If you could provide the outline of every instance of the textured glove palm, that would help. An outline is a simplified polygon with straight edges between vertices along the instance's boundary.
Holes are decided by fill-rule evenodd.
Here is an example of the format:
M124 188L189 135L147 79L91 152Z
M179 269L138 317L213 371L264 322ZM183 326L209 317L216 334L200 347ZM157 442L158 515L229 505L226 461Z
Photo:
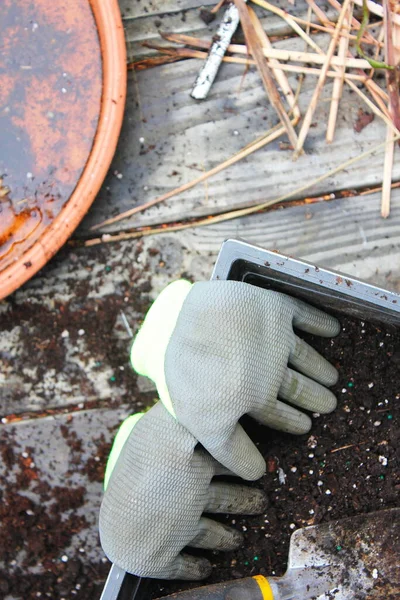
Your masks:
M166 411L162 404L158 403L135 423L125 442L117 460L113 462L111 475L107 475L108 482L100 513L100 535L102 546L109 559L127 571L139 576L173 579L202 579L209 574L211 566L208 560L180 553L187 546L228 550L236 548L242 542L242 535L234 530L203 516L202 513L236 513L255 514L263 511L266 505L265 495L260 490L216 481L212 478L227 471L205 451L196 447L198 441Z
M325 387L336 383L337 370L306 343L296 335L293 328L327 337L338 335L340 327L336 319L300 301L283 294L235 281L214 281L197 283L192 286L187 282L179 281L168 286L152 306L133 344L131 358L136 371L151 378L156 384L162 401L168 409L210 453L216 460L246 480L258 479L265 471L265 461L238 422L242 415L248 414L269 427L296 434L303 434L309 431L312 422L308 416L293 406L314 412L329 413L336 407L336 397Z

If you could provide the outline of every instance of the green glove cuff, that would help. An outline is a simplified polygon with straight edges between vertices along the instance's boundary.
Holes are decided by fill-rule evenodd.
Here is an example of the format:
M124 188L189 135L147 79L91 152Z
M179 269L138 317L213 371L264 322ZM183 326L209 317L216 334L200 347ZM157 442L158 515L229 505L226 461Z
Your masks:
M171 414L175 416L165 379L164 364L166 350L183 304L192 286L190 282L183 280L179 280L168 285L160 294L150 308L140 329L133 343L131 351L131 363L133 368L137 373L148 377L156 384L159 396L164 405Z
M106 489L113 470L124 445L131 433L134 427L139 420L145 413L137 413L125 419L119 428L114 440L107 463L104 478L104 491Z

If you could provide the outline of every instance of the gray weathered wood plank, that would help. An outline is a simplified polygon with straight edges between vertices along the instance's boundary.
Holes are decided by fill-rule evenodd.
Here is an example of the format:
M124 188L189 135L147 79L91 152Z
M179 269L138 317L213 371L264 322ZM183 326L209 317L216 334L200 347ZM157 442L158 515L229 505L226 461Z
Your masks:
M221 18L220 12L214 21L207 26L200 16L200 7L209 5L211 3L190 2L187 9L180 10L175 2L171 2L171 12L161 11L161 7L154 7L155 12L137 12L134 18L123 18L129 63L142 57L157 54L154 50L144 47L142 42L150 42L160 45L172 45L164 42L160 36L160 32L186 33L205 39L211 39L216 32ZM292 35L293 31L283 19L253 4L255 10L258 15L265 30L269 36L285 36ZM307 12L307 5L305 0L301 0L288 11L295 16L305 17ZM329 6L326 13L333 20L337 17L337 12ZM239 27L234 39L241 42L245 39ZM286 0L275 3L288 10ZM172 10L172 6L176 6L177 10ZM314 16L313 21L318 22Z
M215 225L121 243L77 250L65 248L43 271L0 305L0 391L2 415L78 404L88 402L117 406L133 397L142 402L151 401L154 397L149 387L136 379L128 363L130 337L123 324L121 314L122 309L134 334L150 302L167 283L183 275L195 281L209 279L220 246L224 239L234 237L271 249L276 249L368 280L400 292L400 190L394 190L391 216L387 221L379 217L380 194L289 207ZM63 337L63 331L68 331L68 337ZM139 392L151 392L142 397Z
M41 418L2 425L0 431L0 437L3 456L7 456L7 461L0 462L0 487L3 504L8 505L8 517L2 525L3 542L20 525L25 540L18 550L9 542L9 548L2 548L2 555L6 559L0 563L0 569L11 577L21 569L24 575L45 573L49 568L49 562L54 564L62 580L64 571L68 572L69 561L77 561L82 565L97 565L105 560L99 541L97 525L99 508L103 491L103 474L111 442L117 428L124 418L137 410L133 400L130 406L116 410L95 410L78 412L73 415ZM20 507L22 502L26 503L25 512ZM75 586L76 580L64 583Z
M92 209L80 229L80 233L87 234L89 227L105 218L143 203L192 179L226 159L276 124L275 112L269 106L258 75L253 68L245 75L241 65L224 64L207 100L203 103L190 99L189 92L198 71L200 61L192 60L130 74L125 120L117 152L109 175ZM212 214L269 200L292 191L343 162L358 155L385 139L385 125L377 118L359 134L354 132L353 126L360 108L365 108L360 98L345 86L334 143L328 146L325 141L326 125L332 86L330 81L325 87L306 145L307 154L293 162L291 152L281 150L277 141L209 180L207 186L201 185L156 207L114 226L113 230L126 229L136 225L146 225L177 220L187 217ZM378 184L382 181L383 153L376 157L354 165L315 187L307 195ZM303 114L310 100L315 80L314 76L306 76L299 101ZM295 47L304 48L300 40L283 40L275 45L282 48ZM400 178L400 163L396 156L393 177ZM318 36L321 46L327 43L327 36ZM292 77L292 85L296 87L296 80Z

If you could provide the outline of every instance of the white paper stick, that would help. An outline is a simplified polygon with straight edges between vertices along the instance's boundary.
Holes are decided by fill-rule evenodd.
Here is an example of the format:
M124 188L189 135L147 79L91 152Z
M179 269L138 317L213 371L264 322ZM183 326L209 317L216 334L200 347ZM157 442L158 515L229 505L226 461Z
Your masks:
M216 35L216 39L210 49L209 55L196 80L190 96L198 101L206 98L216 76L223 58L240 21L238 10L234 4L230 4L225 13Z

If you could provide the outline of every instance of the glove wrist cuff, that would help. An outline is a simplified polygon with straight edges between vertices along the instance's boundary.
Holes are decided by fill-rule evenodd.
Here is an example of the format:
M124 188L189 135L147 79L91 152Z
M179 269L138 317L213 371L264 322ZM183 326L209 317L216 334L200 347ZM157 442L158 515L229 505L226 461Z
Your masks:
M150 308L131 348L131 363L133 368L138 374L146 376L153 380L157 388L164 387L165 383L164 368L164 362L166 350L177 321L182 305L192 286L190 282L183 280L179 280L168 285L160 294Z

